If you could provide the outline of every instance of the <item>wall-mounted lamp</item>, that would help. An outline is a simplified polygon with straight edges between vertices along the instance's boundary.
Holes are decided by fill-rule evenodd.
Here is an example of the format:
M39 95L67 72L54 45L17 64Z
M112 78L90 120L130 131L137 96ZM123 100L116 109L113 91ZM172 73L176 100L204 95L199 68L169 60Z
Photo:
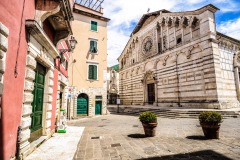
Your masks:
M62 63L66 60L65 59L63 55L65 52L72 52L75 48L77 43L78 43L74 36L71 36L71 39L69 40L70 44L70 47L67 49L59 49L60 54L61 55L56 58L60 58L60 63Z
M76 46L77 42L78 43L74 36L71 36L71 39L69 40L70 44L70 48L66 49L59 49L60 53L60 55L66 52L70 52L74 50Z

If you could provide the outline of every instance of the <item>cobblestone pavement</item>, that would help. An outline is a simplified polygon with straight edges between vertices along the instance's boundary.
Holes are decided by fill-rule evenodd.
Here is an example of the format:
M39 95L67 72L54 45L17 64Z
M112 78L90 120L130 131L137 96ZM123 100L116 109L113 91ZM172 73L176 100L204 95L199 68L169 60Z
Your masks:
M197 119L176 119L158 118L157 136L149 138L144 137L144 132L141 124L136 116L118 115L107 115L105 116L100 116L92 118L83 119L71 122L69 125L83 126L86 127L79 143L74 158L76 160L84 159L88 160L92 159L97 160L115 160L140 159L179 160L225 160L223 159L230 160L231 159L236 160L240 160L240 118L225 119L220 130L220 140L206 140L203 135L202 130Z

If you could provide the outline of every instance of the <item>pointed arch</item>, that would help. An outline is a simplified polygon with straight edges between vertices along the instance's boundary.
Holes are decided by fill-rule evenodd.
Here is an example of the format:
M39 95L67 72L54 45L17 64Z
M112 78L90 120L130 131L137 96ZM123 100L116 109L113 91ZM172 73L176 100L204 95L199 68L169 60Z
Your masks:
M157 69L157 66L158 62L162 59L159 58L155 60L154 65L154 69Z
M188 49L188 54L186 55L188 60L189 58L190 60L192 53L192 51L197 48L199 48L202 52L203 50L201 46L202 45L197 44L195 45L190 47L189 51Z

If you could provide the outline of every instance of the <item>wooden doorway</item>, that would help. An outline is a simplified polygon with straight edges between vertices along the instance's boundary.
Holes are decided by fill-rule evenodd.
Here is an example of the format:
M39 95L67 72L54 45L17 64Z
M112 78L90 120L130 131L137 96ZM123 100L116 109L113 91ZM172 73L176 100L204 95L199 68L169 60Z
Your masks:
M148 100L148 104L153 104L155 101L155 84L153 83L149 83L151 84L147 84L147 88Z
M39 64L37 64L35 71L34 89L33 92L34 98L32 104L32 114L30 115L32 120L30 129L31 129L30 139L29 141L31 142L37 139L41 136L42 136L42 125L43 107L44 89L45 76L46 72L46 68L43 66Z
M81 115L86 116L88 115L88 95L83 93L79 95L77 99L77 115Z

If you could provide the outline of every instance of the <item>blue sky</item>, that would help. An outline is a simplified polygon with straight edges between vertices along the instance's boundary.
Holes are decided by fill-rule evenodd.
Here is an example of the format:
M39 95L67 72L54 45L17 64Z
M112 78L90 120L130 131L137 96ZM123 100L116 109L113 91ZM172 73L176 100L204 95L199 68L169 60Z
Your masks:
M111 20L108 25L108 66L114 65L118 63L117 58L121 53L125 46L133 29L143 14L147 13L148 8L150 8L150 12L157 11L157 10L166 9L172 12L187 11L195 10L204 6L211 3L220 9L215 15L216 16L217 28L218 31L225 34L240 40L240 0L105 0L103 4L104 10L104 16L110 18Z

